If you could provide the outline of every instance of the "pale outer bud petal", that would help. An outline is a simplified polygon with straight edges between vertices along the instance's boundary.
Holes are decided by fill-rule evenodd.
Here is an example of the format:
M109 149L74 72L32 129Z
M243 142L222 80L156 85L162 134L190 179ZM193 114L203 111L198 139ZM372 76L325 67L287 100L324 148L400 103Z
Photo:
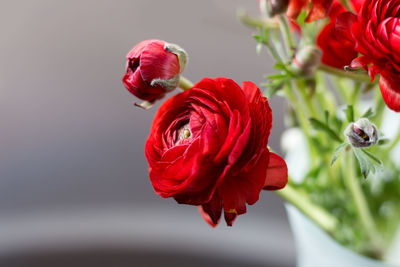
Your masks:
M356 122L350 123L344 132L345 135L350 144L354 147L369 147L377 144L379 140L379 136L378 132L377 127L366 118L359 118Z
M317 47L312 45L308 45L303 47L296 53L294 60L293 58L293 60L291 65L292 69L298 73L307 77L310 77L314 75L317 68L321 61L322 54L321 50Z

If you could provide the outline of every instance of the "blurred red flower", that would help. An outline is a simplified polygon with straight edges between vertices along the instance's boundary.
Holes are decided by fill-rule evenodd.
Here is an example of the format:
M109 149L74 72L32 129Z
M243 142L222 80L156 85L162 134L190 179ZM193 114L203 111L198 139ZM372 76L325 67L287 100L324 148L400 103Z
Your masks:
M331 7L333 0L311 0L311 6L309 9L308 8L310 1L308 0L290 0L289 3L287 11L287 16L293 19L296 19L302 10L304 9L308 9L307 18L306 16L306 22L311 22L317 19L319 19L323 18L327 16L328 12Z
M252 205L258 200L261 189L273 190L283 188L287 182L287 170L285 162L276 154L269 152L267 145L272 123L272 114L266 98L261 93L255 84L245 81L242 88L231 79L223 78L208 79L204 78L189 90L176 95L165 101L155 116L145 148L145 152L149 165L150 178L156 193L165 198L172 197L179 203L183 204L198 205L203 218L212 226L217 226L223 209L227 224L231 226L237 216L246 212L246 203Z
M329 12L330 21L320 32L317 37L317 44L322 51L322 56L321 60L323 63L332 67L341 68L350 64L354 58L356 58L358 54L355 50L355 42L351 33L351 27L353 22L355 22L356 18L353 14L349 12L337 1L335 1L332 6Z
M363 55L352 61L352 67L362 67L367 70L373 80L376 74L381 74L380 81L380 87L383 98L389 108L400 113L400 0L365 0L358 14L357 20L352 26L352 33L356 43L355 50Z

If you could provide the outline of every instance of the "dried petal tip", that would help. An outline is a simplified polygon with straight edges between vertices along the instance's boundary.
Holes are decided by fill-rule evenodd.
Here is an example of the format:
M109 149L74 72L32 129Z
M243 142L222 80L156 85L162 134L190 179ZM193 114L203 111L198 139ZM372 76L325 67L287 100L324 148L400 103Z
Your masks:
M348 140L350 144L354 147L363 147L361 148L369 147L378 143L379 137L377 127L366 118L361 118L354 122L349 124L344 133Z
M297 73L306 77L312 77L315 73L316 69L320 63L322 54L321 50L315 46L309 45L302 47L296 54L295 57L292 62L291 66L293 70Z

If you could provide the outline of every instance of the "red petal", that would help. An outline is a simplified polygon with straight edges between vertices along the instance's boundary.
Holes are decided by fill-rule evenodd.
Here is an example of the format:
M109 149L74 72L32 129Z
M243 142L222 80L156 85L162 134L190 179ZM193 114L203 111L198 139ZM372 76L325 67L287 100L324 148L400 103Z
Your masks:
M389 108L397 112L400 112L400 81L399 74L382 73L380 79L379 83L382 96L385 102Z
M282 189L287 184L288 178L288 172L286 164L284 160L278 155L274 153L269 153L269 161L267 173L265 182L263 190L273 190Z
M127 59L139 58L141 55L146 46L151 43L157 43L163 46L166 43L163 41L158 40L152 39L154 40L146 40L141 42L137 44L130 50L126 56Z
M219 197L217 192L216 191L212 199L207 203L200 206L198 206L200 214L201 214L203 218L207 223L213 227L217 226L220 220L222 211L222 199Z
M329 10L332 4L333 0L312 0L312 6L310 11L306 19L306 22L311 22L315 20L323 18L326 16L327 16Z
M178 57L174 54L165 50L164 45L158 42L154 42L148 44L143 51L141 55L140 62L141 73L144 80L150 84L153 79L158 79L167 80L172 78L180 72L180 67Z
M296 19L300 13L303 8L307 5L308 0L290 0L289 3L288 8L286 13L288 17L293 18L291 19Z

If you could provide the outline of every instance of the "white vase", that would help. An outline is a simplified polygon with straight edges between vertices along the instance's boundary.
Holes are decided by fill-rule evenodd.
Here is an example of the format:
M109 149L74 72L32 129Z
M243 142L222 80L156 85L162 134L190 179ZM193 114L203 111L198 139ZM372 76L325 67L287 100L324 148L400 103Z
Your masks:
M379 261L370 259L354 252L338 243L296 208L289 204L285 204L286 209L294 238L297 252L297 267L387 267L400 266L398 265L393 265Z

